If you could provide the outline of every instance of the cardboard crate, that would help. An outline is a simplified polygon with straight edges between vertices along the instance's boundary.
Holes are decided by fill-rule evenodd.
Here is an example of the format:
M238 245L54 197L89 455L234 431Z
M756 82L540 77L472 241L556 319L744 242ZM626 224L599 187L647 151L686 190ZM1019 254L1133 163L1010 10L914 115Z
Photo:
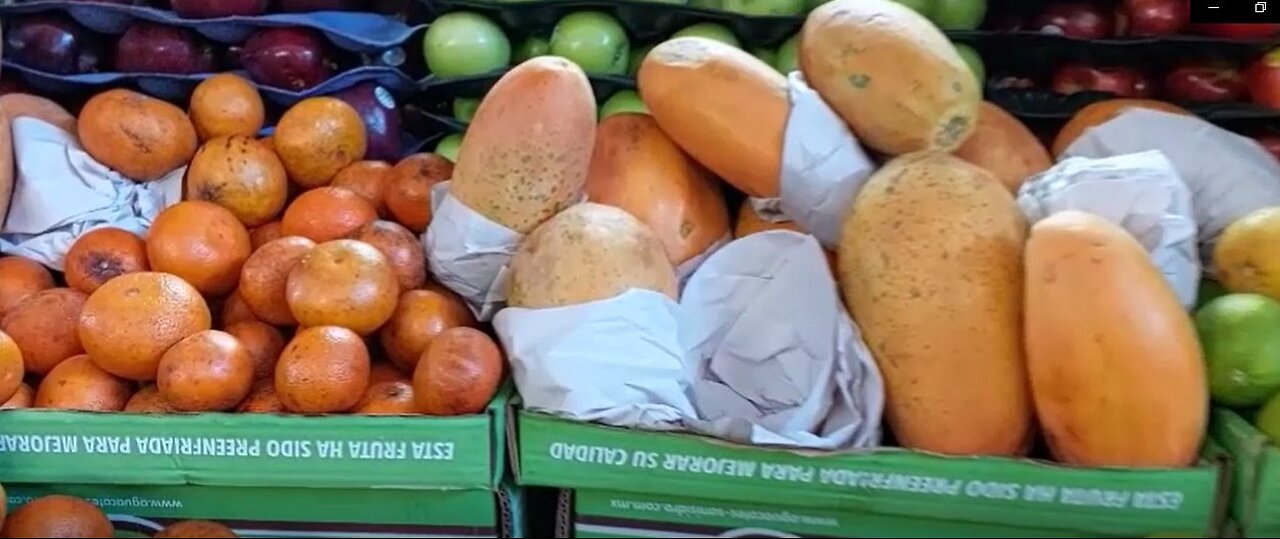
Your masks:
M0 412L0 474L15 503L40 494L65 492L99 500L122 532L145 533L169 521L195 518L221 520L262 537L409 537L428 536L523 537L522 503L519 491L504 485L506 446L503 427L510 391L505 389L482 414L452 418L229 414L145 415L24 410Z
M1231 455L1234 465L1230 508L1231 528L1242 537L1280 537L1280 449L1248 421L1235 412L1223 407L1212 411L1211 434L1215 441Z
M1225 454L1211 442L1206 446L1204 459L1194 468L1162 470L1073 468L1040 461L997 458L950 458L891 448L872 451L829 454L748 447L690 435L643 432L561 420L521 410L512 414L513 467L520 485L561 487L557 531L561 537L900 537L931 535L935 537L1138 537L1153 536L1215 537L1223 525L1230 476L1224 471Z

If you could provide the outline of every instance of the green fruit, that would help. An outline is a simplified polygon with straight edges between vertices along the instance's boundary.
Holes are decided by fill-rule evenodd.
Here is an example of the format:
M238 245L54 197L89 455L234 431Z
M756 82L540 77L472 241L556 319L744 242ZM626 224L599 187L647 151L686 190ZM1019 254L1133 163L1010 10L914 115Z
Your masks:
M588 73L619 75L625 74L628 66L630 50L628 39L624 29L618 21L606 13L594 11L590 12L576 12L565 16L557 23L553 31L550 43L551 54L563 57L575 63Z
M1280 445L1280 393L1271 397L1263 406L1259 411L1254 419L1254 423L1257 428L1267 436L1273 445Z
M635 76L648 53L655 46L652 44L648 44L632 50L628 68L628 75Z
M690 5L694 7L718 11L722 10L722 4L721 0L690 0Z
M429 26L424 38L423 49L428 69L438 77L456 77L482 74L506 67L511 61L511 48L507 37L495 23L482 15L466 12L454 12L439 17Z
M760 47L752 50L751 53L763 62L773 67L777 62L777 52L766 48Z
M546 37L540 36L530 36L523 41L518 47L515 53L515 61L518 63L535 57L548 55L550 51L550 42Z
M446 158L451 162L456 162L458 154L463 138L463 134L455 133L442 138L437 144L434 150L434 153Z
M1197 299L1197 308L1201 307L1206 304L1216 299L1229 293L1224 286L1214 280L1205 278L1201 280L1198 290Z
M968 45L960 43L954 43L955 48L962 58L968 65L978 82L980 89L985 83L986 77L984 61L977 51Z
M453 100L452 107L454 118L461 122L468 123L472 120L478 107L480 102L480 98L470 98L458 97Z
M798 69L798 63L797 44L798 36L793 36L785 41L778 49L774 66L780 73L787 74Z
M932 15L935 2L938 0L892 0L898 3L906 6L912 9L918 13L928 18L932 19Z
M740 42L730 29L720 24L704 22L695 24L678 31L671 36L672 38L685 37L701 37L718 41L740 48Z
M634 90L621 90L612 95L602 106L600 110L600 119L603 120L613 115L620 113L639 113L648 114L649 112L639 95Z
M940 28L946 30L974 30L979 26L985 16L987 9L987 0L934 0L930 19Z
M831 0L808 0L806 6L807 10L811 11Z
M1215 401L1234 407L1249 407L1261 404L1280 390L1280 302L1258 294L1231 294L1213 300L1197 311L1194 318L1208 370L1210 393Z
M806 0L722 0L722 9L729 12L761 16L769 15L776 16L789 16L802 14L806 7Z

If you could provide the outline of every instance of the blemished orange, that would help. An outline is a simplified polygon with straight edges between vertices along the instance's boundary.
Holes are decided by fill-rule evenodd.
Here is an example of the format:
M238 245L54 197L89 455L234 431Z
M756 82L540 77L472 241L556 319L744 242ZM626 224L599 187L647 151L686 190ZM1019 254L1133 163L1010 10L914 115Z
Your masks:
M460 327L446 330L434 339L415 369L413 379L414 396L418 412L438 416L452 416L474 414L483 410L495 395L503 375L504 365L502 353L497 345L488 335L474 328Z
M349 411L358 404L369 384L370 360L368 349L359 335L349 329L333 326L319 326L300 330L282 353L276 369L275 382L276 392L285 410L300 413L335 413Z
M386 196L387 211L394 220L415 233L421 233L425 231L431 219L431 193L433 186L451 178L453 171L453 163L438 154L420 153L404 158L392 170Z
M226 297L221 306L219 317L219 327L225 329L240 322L247 321L261 321L253 312L240 294L238 289Z
M242 266L251 253L251 243L248 231L232 212L214 203L202 201L184 201L163 210L154 220L146 238L148 259L154 271L170 273L181 277L202 293L214 296L226 295L235 289Z
M145 243L140 237L129 231L112 227L103 227L88 232L77 238L65 255L64 270L67 285L89 295L107 281L122 274L150 270Z
M285 340L279 329L264 322L245 320L224 328L226 332L237 338L249 353L253 362L255 379L269 378L273 376L276 363L285 344Z
M375 248L365 243L353 240L335 240L317 245L289 273L286 291L288 306L301 327L309 327L330 325L345 327L363 335L370 335L386 322L394 312L399 294L399 286L394 272L385 256Z
M236 407L236 413L283 413L285 410L276 392L274 377L262 379L255 382L248 396Z
M114 376L98 367L85 355L78 355L61 362L42 379L36 391L34 402L34 408L44 408L89 411L122 411L133 394L131 383Z
M16 342L6 333L0 332L0 402L8 401L18 394L23 385L23 379L25 371L23 355Z
M51 273L42 265L27 258L16 256L0 257L0 316L37 291L55 287L55 282Z
M345 102L331 97L316 97L301 101L285 112L276 126L273 137L273 145L293 182L305 188L313 188L329 184L336 175L345 167L364 158L367 148L367 135L364 123L357 111Z
M477 322L472 312L462 299L452 292L441 289L433 290L409 290L402 294L392 318L379 330L379 337L385 354L397 367L411 374L433 339L446 330L455 327L474 326Z
M163 355L158 368L157 385L163 398L177 409L188 412L225 411L235 408L249 393L254 380L254 361L239 340L224 331L208 330L192 335L178 342Z
M162 355L180 340L211 327L211 314L204 299L194 287L174 275L155 272L140 272L120 276L106 283L88 298L81 312L79 331L81 344L96 364L108 372L135 381L153 381Z
M0 409L24 409L33 407L35 391L28 383L22 383L12 397L0 405Z
M343 169L332 181L331 186L349 189L369 201L374 207L379 215L386 215L385 199L391 176L392 166L382 161L360 161Z
M258 319L271 324L285 326L298 324L286 300L286 287L289 274L316 245L312 240L299 236L287 236L265 244L251 255L241 269L239 292L240 297Z
M265 121L265 105L256 87L242 77L231 73L222 73L208 78L195 87L192 93L188 112L200 140L207 141L218 137L231 135L254 136L262 128Z
M235 135L211 139L199 149L188 168L185 189L187 199L211 202L227 209L247 227L255 227L275 219L285 206L288 193L288 179L283 166L274 152L250 136Z
M70 357L84 353L78 333L78 326L83 308L87 300L86 293L70 288L54 288L37 292L5 314L0 320L0 330L8 334L22 351L26 371L39 376L47 373L60 362Z
M188 520L169 525L151 537L156 538L204 538L208 539L221 538L235 538L240 537L222 524L210 521L198 520Z
M377 211L369 201L349 189L337 187L322 187L302 193L286 209L282 219L282 233L287 236L302 236L317 242L323 242L346 237L367 223L377 219Z
M411 415L417 413L412 384L408 379L401 379L370 383L364 395L353 411L353 413L361 415Z
M257 250L263 245L269 242L284 236L282 222L279 220L274 220L254 228L250 231L251 245L253 250Z
M127 413L148 414L167 414L179 411L161 395L158 388L155 384L147 384L137 391L129 400L126 404L123 411Z
M364 242L375 247L386 256L396 275L401 291L412 290L422 287L427 277L426 258L425 250L418 238L406 228L392 221L376 220L365 225L352 234L352 239Z
M2 534L4 538L109 538L114 536L114 529L110 521L100 508L85 500L77 497L61 495L52 495L35 499L19 507L5 521Z

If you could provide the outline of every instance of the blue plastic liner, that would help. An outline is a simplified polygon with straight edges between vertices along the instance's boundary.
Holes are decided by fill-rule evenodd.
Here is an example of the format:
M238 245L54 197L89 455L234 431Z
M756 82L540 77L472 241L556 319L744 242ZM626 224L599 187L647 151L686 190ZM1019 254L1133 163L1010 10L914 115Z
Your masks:
M322 12L275 14L245 17L231 17L212 19L184 19L169 11L143 6L57 0L41 0L18 2L0 0L0 16L45 12L54 10L64 12L89 29L103 34L120 35L136 21L141 20L192 29L212 41L224 44L243 43L255 29L266 27L304 27L314 29L322 33L340 49L360 53L377 53L403 44L416 32L426 25L410 26L395 19L380 14L359 12Z

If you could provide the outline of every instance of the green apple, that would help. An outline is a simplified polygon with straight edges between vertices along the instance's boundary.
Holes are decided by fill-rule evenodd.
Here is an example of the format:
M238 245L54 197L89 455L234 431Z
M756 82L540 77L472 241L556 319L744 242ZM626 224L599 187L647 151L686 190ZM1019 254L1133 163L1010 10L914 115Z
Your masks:
M797 46L798 34L792 36L782 43L777 52L774 67L783 74L787 74L798 69L798 59Z
M936 0L893 0L896 2L904 5L932 20L932 14Z
M463 138L463 134L455 133L445 137L438 142L434 150L434 153L443 157L452 162L456 162L458 154Z
M649 44L632 49L628 70L628 75L634 77L637 73L640 66L649 52L654 46L653 44Z
M777 62L777 52L764 47L758 47L751 50L751 54L770 66L774 66Z
M479 14L467 12L454 12L439 17L429 26L424 39L424 54L428 68L434 74L441 77L455 77L482 74L508 66L511 59L511 47L508 39L499 26L489 19Z
M705 22L695 24L678 31L671 36L672 38L685 37L701 37L718 41L737 47L741 46L739 41L730 29L722 25L714 23Z
M649 112L637 92L630 90L621 90L612 95L601 107L599 114L601 121L615 114L628 112L648 114Z
M603 12L590 11L572 13L562 18L555 26L550 42L550 50L551 54L563 57L577 64L587 73L621 75L626 73L630 56L629 40L624 29L616 19Z
M452 111L455 119L464 123L469 123L473 118L480 102L480 98L455 97L452 103Z
M934 0L931 18L938 27L945 30L973 30L977 28L985 16L987 9L987 0Z
M721 11L722 9L722 0L690 0L690 6L710 10Z
M789 16L802 14L806 7L806 0L723 0L723 11L760 16L768 15L775 16Z
M977 51L967 44L958 43L954 43L956 50L969 67L977 80L979 88L983 87L986 78L984 61Z
M550 51L550 42L546 37L534 35L527 38L518 46L515 52L515 62L521 62L535 57L548 55Z

